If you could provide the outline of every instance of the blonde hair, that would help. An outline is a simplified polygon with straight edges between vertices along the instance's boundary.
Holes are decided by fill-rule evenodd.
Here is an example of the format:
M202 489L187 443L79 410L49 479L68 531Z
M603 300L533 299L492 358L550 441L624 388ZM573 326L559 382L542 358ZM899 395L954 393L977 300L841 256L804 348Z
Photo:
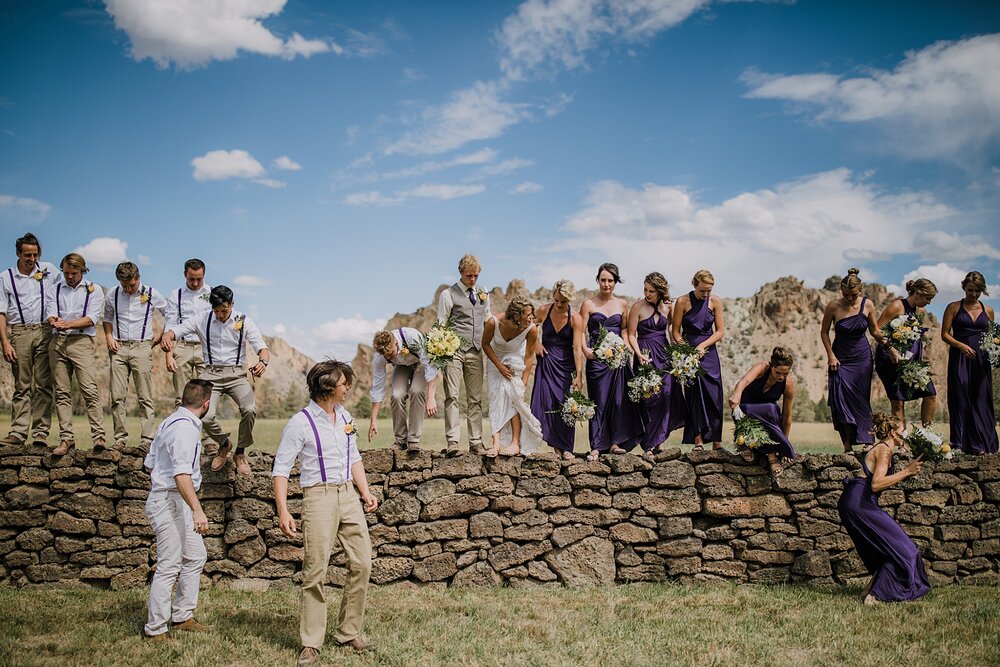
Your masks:
M873 428L872 432L877 441L882 441L888 438L892 432L899 427L899 422L898 418L892 415L880 412L875 412L872 417Z
M567 279L559 279L554 285L552 289L553 294L559 294L568 301L572 301L576 292L574 283Z
M712 285L716 284L715 283L714 277L711 272L703 268L695 273L692 279L692 285L696 287L701 283L706 283Z
M72 252L65 255L60 264L60 269L65 270L65 266L68 266L73 269L79 270L83 273L87 273L89 270L86 265L84 257L78 253Z
M979 289L982 294L988 296L987 285L983 274L977 271L971 271L966 275L961 284L962 288L965 289L968 285L972 285L974 288Z
M934 298L939 291L931 280L924 278L920 278L907 282L905 286L908 295L919 294L930 300Z
M851 268L843 278L840 284L842 288L853 290L862 286L862 282L859 276L860 271L856 268Z
M458 267L459 273L463 273L467 270L476 271L481 271L481 265L477 256L470 254L466 254L459 260Z
M394 339L390 331L382 331L376 332L373 338L373 347L376 352L385 356L392 347Z
M670 298L669 285L664 276L658 272L650 272L644 279L644 283L649 284L657 293L657 306L661 303L669 302Z
M509 303L505 311L506 318L510 321L515 323L519 326L523 325L522 317L530 310L533 310L533 304L527 297L519 295L514 297Z

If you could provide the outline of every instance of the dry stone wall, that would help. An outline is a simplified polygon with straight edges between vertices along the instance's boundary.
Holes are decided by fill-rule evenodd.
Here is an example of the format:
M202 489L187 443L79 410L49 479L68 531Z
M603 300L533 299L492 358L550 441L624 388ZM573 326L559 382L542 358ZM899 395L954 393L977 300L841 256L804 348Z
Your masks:
M860 469L854 456L804 455L773 482L763 469L723 452L682 453L675 448L649 461L633 455L606 457L598 462L562 462L553 457L488 459L470 454L452 458L426 452L413 455L381 449L362 453L371 485L381 502L378 511L368 516L374 556L372 582L467 586L570 586L670 580L695 581L861 583L866 572L836 514L843 479ZM42 447L0 447L0 586L81 582L113 588L144 586L155 564L155 543L143 510L150 478L142 468L141 453L75 451L55 459ZM883 493L882 503L921 548L932 583L1000 583L1000 455L925 466L921 475ZM231 467L220 473L206 472L200 496L209 519L205 579L226 585L257 589L300 581L301 542L285 538L278 529L269 477L272 456L257 452L251 455L252 478L235 477ZM341 585L346 575L344 554L333 554L328 583ZM302 502L295 475L290 482L290 508L297 518Z

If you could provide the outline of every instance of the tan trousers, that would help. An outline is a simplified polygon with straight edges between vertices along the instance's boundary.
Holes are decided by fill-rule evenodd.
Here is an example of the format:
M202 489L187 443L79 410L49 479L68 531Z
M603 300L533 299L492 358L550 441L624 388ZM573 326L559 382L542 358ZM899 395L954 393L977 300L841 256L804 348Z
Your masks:
M59 423L61 440L74 440L73 425L73 409L71 391L71 376L75 375L85 402L87 415L93 440L105 440L105 434L102 409L96 376L95 341L93 337L82 334L53 334L50 349L50 363L53 382L57 416Z
M394 444L404 446L408 443L419 443L426 409L427 383L421 363L410 366L398 365L394 367L391 390L390 403L394 434Z
M184 388L189 380L199 378L205 367L202 352L202 346L200 342L176 341L173 353L178 369L173 375L173 386L175 398L175 409L180 405Z
M230 433L223 430L217 419L216 415L219 398L224 394L230 396L238 406L241 415L238 435L237 448L249 447L254 443L253 432L256 415L256 405L253 390L247 378L247 370L242 366L206 366L199 378L213 383L210 407L203 420L203 430L221 446L229 439Z
M324 585L329 561L335 542L339 542L347 558L348 574L342 594L335 639L342 644L362 635L367 590L371 569L371 545L368 532L368 527L358 493L351 482L338 485L322 484L304 488L302 519L303 543L303 577L300 616L300 636L302 646L320 649L324 643L327 621L326 593Z
M51 342L51 327L47 324L31 325L12 325L10 341L18 360L12 364L14 387L11 399L11 420L10 435L22 441L27 441L29 432L32 440L45 441L50 431L53 402L52 376L49 358L49 350Z
M145 444L152 442L156 429L155 417L151 383L152 361L151 341L119 341L119 349L117 353L110 353L110 382L111 410L115 441L126 441L128 436L126 425L126 401L128 394L128 383L130 374L133 380L140 410L141 441Z
M482 399L484 366L482 352L471 348L465 351L459 351L443 373L445 396L445 416L446 440L449 445L456 446L460 439L460 413L458 403L460 384L464 378L466 388L467 410L467 425L469 437L470 449L474 451L482 448Z

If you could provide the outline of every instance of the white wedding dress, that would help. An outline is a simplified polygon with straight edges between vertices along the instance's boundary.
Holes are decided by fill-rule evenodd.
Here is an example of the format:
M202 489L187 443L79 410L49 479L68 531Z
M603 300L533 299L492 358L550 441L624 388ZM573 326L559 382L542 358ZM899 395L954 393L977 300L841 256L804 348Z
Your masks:
M501 362L513 372L513 379L506 380L488 357L486 361L489 398L489 413L491 433L500 432L501 447L508 447L511 443L512 432L510 423L515 414L520 415L521 423L520 450L522 454L534 454L543 442L540 421L530 412L530 407L524 398L525 386L522 380L527 335L535 325L531 325L510 341L505 341L500 331L499 322L494 319L494 333L491 343L491 347Z

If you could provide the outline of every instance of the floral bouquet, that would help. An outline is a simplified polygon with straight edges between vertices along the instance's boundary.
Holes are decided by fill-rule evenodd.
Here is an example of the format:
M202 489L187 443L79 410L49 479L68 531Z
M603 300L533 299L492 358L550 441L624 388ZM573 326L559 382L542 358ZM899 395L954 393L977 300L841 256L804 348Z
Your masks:
M602 326L599 329L595 345L593 349L596 360L602 362L612 369L619 369L625 366L629 358L631 353L624 341L619 335L609 331Z
M669 373L685 386L690 386L694 381L696 377L705 373L701 363L701 359L695 347L685 341L674 344L666 344L665 348L670 368Z
M660 393L663 386L663 371L648 363L644 363L639 366L634 377L628 380L628 397L632 402L639 403L652 397Z
M596 413L596 409L594 401L590 400L580 390L572 389L558 412L566 425L573 427L578 423L586 422L594 417Z
M944 460L949 460L953 458L953 453L949 444L945 443L943 437L928 427L915 427L903 435L903 439L906 443L914 457L920 457L924 460L938 462Z
M984 332L981 344L981 349L987 354L990 366L994 368L1000 368L1000 323L994 322L989 322L988 329Z
M920 391L925 390L931 381L931 377L930 366L928 362L915 359L907 359L900 362L898 366L897 384Z
M747 415L744 415L735 420L734 439L734 443L737 448L747 448L751 450L755 450L763 445L771 445L776 444L761 422L755 418Z
M421 349L425 349L430 364L442 372L451 362L455 355L468 340L459 335L455 330L451 319L444 323L435 322L423 340L417 341L408 341L407 348L411 354L418 355Z
M905 359L915 343L924 339L927 329L922 326L922 318L912 314L903 314L893 319L881 327L881 331L886 340L884 344L898 351Z

